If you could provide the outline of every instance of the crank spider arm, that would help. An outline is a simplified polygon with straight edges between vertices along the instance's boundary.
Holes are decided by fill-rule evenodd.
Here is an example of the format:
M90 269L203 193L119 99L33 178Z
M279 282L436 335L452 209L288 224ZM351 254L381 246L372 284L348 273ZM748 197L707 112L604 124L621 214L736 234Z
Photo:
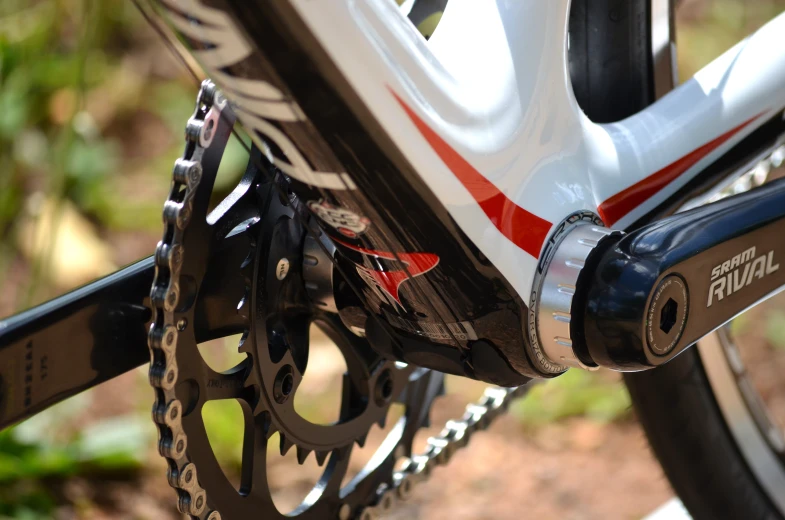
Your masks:
M646 369L665 363L706 335L748 308L785 287L785 179L781 179L754 190L660 220L626 235L611 233L602 238L588 255L578 277L569 320L573 354L584 364L628 371ZM568 234L563 243L571 241Z

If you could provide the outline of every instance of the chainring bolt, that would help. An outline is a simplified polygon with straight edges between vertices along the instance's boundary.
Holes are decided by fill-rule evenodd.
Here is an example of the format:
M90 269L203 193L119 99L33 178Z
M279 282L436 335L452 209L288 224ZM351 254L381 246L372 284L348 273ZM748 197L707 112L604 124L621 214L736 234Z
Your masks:
M276 278L281 281L285 279L289 271L290 267L290 263L287 258L283 258L279 260L279 261L276 267Z
M274 385L274 398L279 404L283 404L288 399L292 392L294 384L294 379L292 367L290 365L286 365L280 369L276 377Z

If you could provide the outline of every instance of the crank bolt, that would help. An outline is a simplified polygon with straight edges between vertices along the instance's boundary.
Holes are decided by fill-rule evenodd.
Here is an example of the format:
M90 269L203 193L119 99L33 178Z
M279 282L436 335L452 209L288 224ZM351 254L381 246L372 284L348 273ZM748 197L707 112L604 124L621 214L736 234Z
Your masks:
M670 353L678 343L687 324L689 301L687 287L685 282L680 276L670 275L663 279L657 287L651 300L647 314L646 327L646 337L647 343L653 354L660 356L664 356Z
M286 365L280 369L276 377L274 384L274 398L280 405L287 401L293 390L294 384L294 378L292 368L290 365Z
M381 373L377 380L374 395L375 402L378 406L382 407L389 403L393 393L394 387L394 383L389 369L387 369Z

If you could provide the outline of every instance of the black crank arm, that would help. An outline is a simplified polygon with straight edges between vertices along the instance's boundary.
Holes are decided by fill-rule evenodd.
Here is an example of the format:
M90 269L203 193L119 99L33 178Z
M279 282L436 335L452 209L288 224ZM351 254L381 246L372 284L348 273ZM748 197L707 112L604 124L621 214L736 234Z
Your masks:
M0 321L0 430L58 402L148 362L147 332L150 324L149 295L154 273L153 257L149 257L124 269L22 313ZM245 282L240 267L251 249L251 232L227 234L220 224L215 226L221 234L211 246L213 255L207 270L212 274L201 288L195 312L200 318L194 327L197 342L243 332L247 320L237 312L238 304L245 294ZM233 225L238 220L247 220L259 211L238 200L227 212L222 224Z
M603 238L589 255L578 279L576 294L572 302L572 321L570 325L575 355L586 362L619 370L639 370L663 364L705 335L721 326L740 313L785 286L785 179L779 179L754 190L666 218L623 236L613 235Z
M26 418L51 405L141 365L149 360L145 325L150 319L150 312L145 303L149 296L154 267L153 258L149 257L113 274L10 318L0 321L0 429Z

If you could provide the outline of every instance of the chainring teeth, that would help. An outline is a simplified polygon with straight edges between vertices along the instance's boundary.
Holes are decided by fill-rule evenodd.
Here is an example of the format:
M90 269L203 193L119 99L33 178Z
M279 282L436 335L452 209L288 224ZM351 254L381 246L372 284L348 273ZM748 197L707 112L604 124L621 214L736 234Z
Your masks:
M461 420L449 422L440 435L430 441L427 453L412 456L401 471L391 473L390 461L411 454L414 435L426 422L431 404L440 391L433 384L441 382L441 374L425 371L413 378L413 368L401 369L392 362L372 363L360 359L352 366L366 370L361 376L362 390L352 380L341 395L348 409L358 397L367 400L365 408L336 425L313 425L321 428L344 427L330 435L327 442L317 436L326 430L295 431L287 424L288 416L277 412L283 404L275 401L274 377L266 381L262 373L276 375L286 363L302 378L290 346L275 364L270 357L267 332L257 330L257 285L266 270L275 277L273 266L263 270L258 245L261 239L250 233L248 253L237 267L242 277L243 294L235 300L242 336L236 348L247 356L248 370L229 384L243 383L226 394L241 403L245 417L244 439L253 438L258 452L253 453L253 472L260 453L266 453L268 440L277 432L280 437L278 451L283 455L294 448L298 463L303 464L312 453L324 471L318 487L337 496L317 494L287 516L275 510L268 485L257 491L252 483L250 494L260 493L258 502L236 496L247 503L262 503L272 506L271 519L294 515L309 518L337 515L341 518L375 518L409 495L413 485L427 478L433 466L446 463L455 450L465 445L474 431L485 428L520 391L502 390L486 394L486 399L469 409ZM227 397L194 396L188 392L175 395L180 376L177 362L178 344L195 347L193 324L177 320L185 311L192 320L195 292L193 279L180 274L184 264L186 227L194 220L194 203L199 189L205 189L201 160L214 135L205 136L205 117L217 122L225 102L213 83L206 79L197 97L197 106L186 127L185 154L175 162L170 193L163 210L164 231L154 256L156 266L150 299L154 320L147 338L150 351L149 379L155 395L151 416L158 429L158 450L167 462L167 482L178 492L177 510L197 520L223 520L215 505L227 499L218 488L209 493L202 487L192 455L202 457L201 445L206 439L193 432L191 453L182 418L195 410L194 404ZM373 423L385 428L389 406L398 401L407 408L400 436L393 444L385 442L386 452L373 457L376 465L367 465L357 483L370 479L374 488L368 493L368 486L357 486L338 496L340 485L334 486L331 479L344 477L353 445L364 446ZM297 424L309 423L294 410L294 398L300 382L295 378L284 402L301 420ZM285 214L291 219L294 211L288 202L272 196L273 203L281 203L276 220ZM344 356L357 346L350 342L339 349ZM211 486L215 475L205 474L205 481ZM185 373L192 370L181 356ZM261 363L272 363L263 372ZM383 377L392 381L388 390ZM303 326L296 320L292 326Z

